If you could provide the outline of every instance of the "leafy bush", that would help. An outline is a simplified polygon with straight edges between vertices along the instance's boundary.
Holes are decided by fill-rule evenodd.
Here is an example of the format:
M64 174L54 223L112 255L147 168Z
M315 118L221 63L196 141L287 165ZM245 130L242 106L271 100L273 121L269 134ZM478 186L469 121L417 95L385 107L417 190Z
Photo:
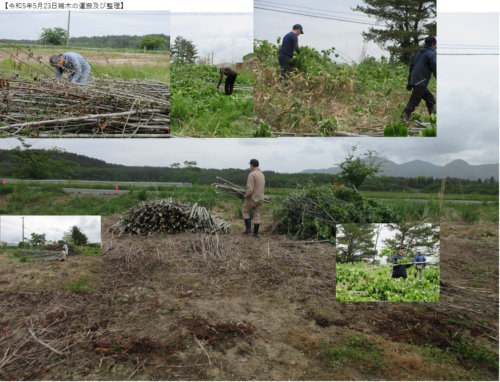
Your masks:
M479 206L471 204L465 204L460 208L458 212L461 219L465 222L471 224L479 221L481 212Z
M5 195L10 194L14 191L14 187L10 186L9 186L4 185L0 186L0 195Z
M273 212L276 229L280 232L287 233L294 237L308 239L315 236L319 239L329 239L335 244L336 224L347 223L384 223L400 221L400 217L394 213L390 207L375 200L369 200L356 190L344 187L337 188L327 185L318 187L309 182L308 186L303 186L286 196L280 198L282 203Z
M142 201L146 201L148 198L148 194L146 190L145 189L141 189L136 195L138 200Z

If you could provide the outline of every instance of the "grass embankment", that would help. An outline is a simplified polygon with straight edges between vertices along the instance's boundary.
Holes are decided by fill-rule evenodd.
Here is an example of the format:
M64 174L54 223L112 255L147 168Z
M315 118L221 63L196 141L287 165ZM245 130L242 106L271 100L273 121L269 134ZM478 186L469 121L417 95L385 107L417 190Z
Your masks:
M184 66L175 66L171 66L172 119L171 130L173 134L182 136L203 137L251 137L254 129L253 122L254 107L253 102L253 91L245 89L234 89L232 96L225 96L224 89L225 76L218 91L215 86L220 80L219 68L207 65L201 66L190 65ZM253 71L237 69L238 74L234 87L253 87Z
M100 196L75 196L62 191L65 187L78 188L114 189L114 184L103 185L71 184L53 184L49 185L33 183L20 183L11 185L0 186L0 214L55 215L102 215L121 214L141 201L171 197L177 201L188 203L196 203L208 209L219 208L240 211L242 203L240 199L216 194L213 186L178 187L152 186L147 187L127 186L120 187L121 190L128 189L126 194ZM423 202L400 198L389 198L392 200L381 201L382 204L387 204L406 221L461 221L469 223L488 222L499 222L499 207L498 200L489 203L473 204L434 200ZM292 189L266 189L266 194L279 196L288 194ZM279 198L273 197L270 204L264 205L264 212L272 210L279 202ZM383 193L383 198L388 198L387 193Z
M406 89L408 74L408 67L401 63L391 64L385 59L378 61L371 57L367 57L360 63L339 63L332 61L331 56L336 54L334 48L320 52L307 46L301 47L301 55L296 55L291 61L293 69L288 86L284 88L280 80L278 57L280 46L269 42L256 40L255 44L255 115L276 131L298 133L319 133L323 135L332 135L335 131L358 132L367 132L369 127L390 125L399 121L401 112L410 98L410 93ZM421 103L415 113L415 118L421 119L428 114L425 103ZM432 78L428 89L436 95L436 81Z

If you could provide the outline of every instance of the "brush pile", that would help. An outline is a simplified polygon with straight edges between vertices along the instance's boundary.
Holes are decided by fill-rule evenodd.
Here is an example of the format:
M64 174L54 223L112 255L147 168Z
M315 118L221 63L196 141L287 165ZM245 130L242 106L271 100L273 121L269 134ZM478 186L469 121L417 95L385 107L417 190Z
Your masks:
M221 190L216 190L216 193L222 195L237 197L244 196L246 192L244 189L234 184L219 177L216 178L219 179L224 183L213 183L212 185ZM271 199L269 196L264 196L264 201L265 203L269 203Z
M23 249L19 250L19 257L25 257L30 261L54 261L59 260L60 252L61 254L60 248L58 251L42 250L35 250Z
M40 57L21 51L27 57L12 55L11 63L14 70L0 69L0 136L19 136L48 138L52 137L91 138L116 137L126 138L137 137L170 137L170 85L164 82L149 80L128 79L108 74L102 75L95 73L99 78L93 78L94 68L88 86L72 83L65 76L55 80L54 69L42 62Z
M231 223L212 215L204 207L200 207L196 204L192 205L175 202L171 198L148 202L143 202L127 212L126 216L110 227L110 231L115 230L126 233L145 235L149 236L161 233L199 232L209 234L220 232L226 233Z

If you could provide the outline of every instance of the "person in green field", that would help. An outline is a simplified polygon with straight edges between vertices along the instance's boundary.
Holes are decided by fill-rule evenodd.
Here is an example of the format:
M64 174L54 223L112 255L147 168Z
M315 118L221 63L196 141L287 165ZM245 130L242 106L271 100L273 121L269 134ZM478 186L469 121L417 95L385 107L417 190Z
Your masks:
M236 80L237 76L237 74L236 70L230 67L223 67L221 68L220 69L220 79L218 85L215 87L218 89L223 80L223 76L226 75L225 88L224 86L225 91L225 95L231 95L233 92L234 84Z
M400 264L399 265L398 260L402 260L408 258L404 254L404 247L403 245L399 245L392 259L393 264L392 277L393 278L400 278L407 279L407 268L413 266L413 263Z

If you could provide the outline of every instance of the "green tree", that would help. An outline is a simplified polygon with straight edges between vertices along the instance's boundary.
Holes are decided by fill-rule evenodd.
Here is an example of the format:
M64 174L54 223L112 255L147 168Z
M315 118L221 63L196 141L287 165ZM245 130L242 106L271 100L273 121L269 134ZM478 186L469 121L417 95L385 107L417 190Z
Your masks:
M144 47L148 50L159 50L160 47L167 44L167 41L162 38L155 37L147 35L141 39L141 43L140 48L143 49Z
M64 243L69 244L73 244L72 229L70 228L69 230L64 232L62 236L62 240L58 241L59 244L63 245Z
M356 6L353 10L365 13L370 17L376 18L378 22L383 22L384 28L369 27L368 32L362 32L365 41L373 41L378 44L381 48L389 51L391 55L391 61L400 61L408 65L421 45L421 42L429 35L436 35L436 14L437 0L363 0L366 6Z
M393 238L389 238L382 241L390 250L395 251L398 245L402 245L405 246L405 253L410 257L416 254L415 250L420 250L424 256L430 255L434 255L436 247L440 240L438 226L433 224L419 223L405 223L393 224L391 223L386 226L392 231L398 231Z
M29 239L29 243L34 247L37 246L41 246L45 244L46 243L46 239L45 234L41 234L31 233L31 239Z
M181 36L177 36L173 43L171 47L171 60L174 65L179 65L194 64L198 53L196 47L192 41L185 39Z
M254 55L254 53L252 52L250 53L249 53L243 56L243 59L244 61L253 57Z
M493 185L495 184L495 180L493 175L489 180L489 183Z
M377 253L373 239L376 233L375 230L375 224L363 224L349 223L347 224L337 225L337 244L346 245L344 246L338 246L336 256L337 262L342 263L367 261L373 258Z
M375 150L369 150L361 156L356 157L355 154L358 149L357 145L346 145L344 148L345 156L344 161L340 163L335 163L340 167L339 180L347 182L353 185L354 187L359 188L366 179L375 177L375 176L380 170L380 168L385 161L381 161L379 158L379 151Z
M71 235L72 241L75 245L79 246L83 246L87 245L88 241L88 237L87 236L79 227L75 225L70 228Z
M12 154L12 159L14 163L15 167L13 172L13 176L19 179L32 179L36 180L49 178L55 175L61 176L65 174L68 178L73 171L71 167L79 165L75 162L59 158L53 158L54 154L59 153L64 153L66 150L55 147L48 149L43 149L39 150L31 149L32 145L28 144L21 140L21 145L11 150L7 150Z
M67 38L67 31L62 28L57 27L53 29L51 28L42 28L42 32L40 35L40 39L43 45L63 45Z

